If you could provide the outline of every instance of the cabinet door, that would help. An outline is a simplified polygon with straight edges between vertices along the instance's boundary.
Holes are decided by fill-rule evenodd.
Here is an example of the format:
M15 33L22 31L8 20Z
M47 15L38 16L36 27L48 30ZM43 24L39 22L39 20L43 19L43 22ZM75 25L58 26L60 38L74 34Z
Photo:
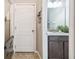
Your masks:
M69 45L68 47L68 42L64 42L64 59L69 59L68 56L69 56L68 49Z
M48 57L49 55L48 59L63 59L63 42L62 41L54 40L49 40L48 49Z

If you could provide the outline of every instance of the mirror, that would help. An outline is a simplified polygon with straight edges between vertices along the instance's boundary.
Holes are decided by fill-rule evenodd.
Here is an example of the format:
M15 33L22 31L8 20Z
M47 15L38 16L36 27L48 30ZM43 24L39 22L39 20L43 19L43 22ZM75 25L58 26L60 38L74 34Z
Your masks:
M61 32L68 33L69 31L69 0L48 0L47 13L47 24L48 32Z

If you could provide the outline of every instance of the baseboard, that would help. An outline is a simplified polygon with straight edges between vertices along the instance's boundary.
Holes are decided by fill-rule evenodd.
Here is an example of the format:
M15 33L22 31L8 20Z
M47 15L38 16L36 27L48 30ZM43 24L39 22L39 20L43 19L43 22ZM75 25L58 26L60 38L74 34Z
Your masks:
M38 55L39 59L41 59L41 57L38 51L36 51L34 52Z

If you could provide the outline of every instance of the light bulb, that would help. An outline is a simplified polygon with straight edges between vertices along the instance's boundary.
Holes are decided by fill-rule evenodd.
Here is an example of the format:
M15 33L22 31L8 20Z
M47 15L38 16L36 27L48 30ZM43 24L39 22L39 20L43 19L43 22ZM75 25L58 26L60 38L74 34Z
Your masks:
M62 2L61 1L57 1L53 2L53 3L49 1L48 4L48 8L53 8L62 7Z

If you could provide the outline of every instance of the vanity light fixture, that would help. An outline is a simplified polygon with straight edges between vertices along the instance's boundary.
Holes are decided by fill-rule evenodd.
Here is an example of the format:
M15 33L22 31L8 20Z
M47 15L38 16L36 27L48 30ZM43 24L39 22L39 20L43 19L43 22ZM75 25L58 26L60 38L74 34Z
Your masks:
M48 8L53 8L62 7L62 2L58 0L54 1L55 2L48 1Z

